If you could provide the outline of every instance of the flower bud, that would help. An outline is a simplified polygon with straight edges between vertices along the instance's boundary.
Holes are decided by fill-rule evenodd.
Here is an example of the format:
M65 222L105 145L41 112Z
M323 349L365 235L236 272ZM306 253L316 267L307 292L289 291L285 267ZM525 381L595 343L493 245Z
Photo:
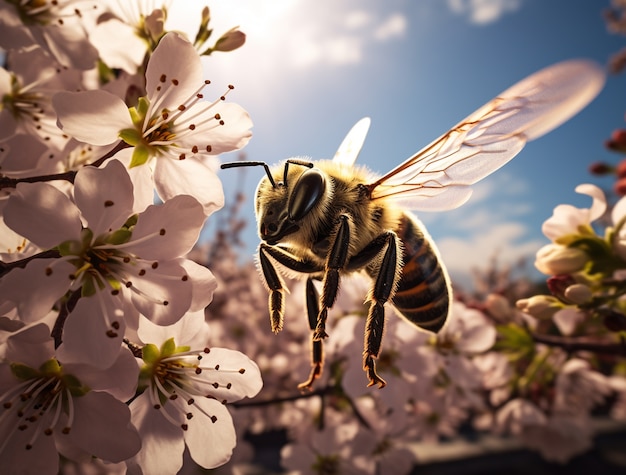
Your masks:
M626 178L619 178L615 183L613 187L615 193L621 196L626 196Z
M568 274L564 275L555 275L548 278L546 283L552 295L559 297L563 296L566 289L570 286L576 283L575 279L571 275Z
M603 317L603 322L607 329L611 331L618 332L626 330L626 317L624 314L614 311L610 311Z
M593 162L589 167L589 172L593 175L601 176L609 174L613 172L614 170L612 166L606 163L602 162Z
M240 47L245 43L246 35L235 27L225 33L218 39L213 48L213 51L219 51L226 52L234 50Z
M539 295L524 299L516 301L516 307L520 310L531 315L540 320L546 320L551 319L554 314L562 308L562 304L555 297L543 295Z
M541 272L548 275L571 274L581 270L589 260L589 256L582 250L572 247L567 247L555 244L548 244L539 250L536 256L535 267Z
M607 140L605 144L608 149L615 151L622 152L626 152L626 129L616 129L611 135L611 139Z
M567 299L573 303L578 304L583 304L587 302L592 298L593 294L591 290L588 285L578 283L568 286L565 290L564 295Z

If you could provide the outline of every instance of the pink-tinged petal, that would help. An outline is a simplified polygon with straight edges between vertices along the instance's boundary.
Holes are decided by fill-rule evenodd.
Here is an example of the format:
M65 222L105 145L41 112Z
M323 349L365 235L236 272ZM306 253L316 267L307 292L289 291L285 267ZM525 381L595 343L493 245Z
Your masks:
M136 359L127 348L121 347L113 364L108 368L100 370L88 365L71 363L67 364L63 362L65 368L67 373L75 375L79 380L90 388L95 391L105 391L120 401L125 402L130 400L135 394L137 388L139 373L139 367Z
M83 216L87 220L88 226L96 236L119 229L133 213L133 185L125 166L117 160L110 160L104 168L85 167L78 171L75 181L75 201Z
M579 324L583 323L587 319L587 315L585 312L573 307L569 307L558 311L552 317L554 322L562 334L568 336L574 333Z
M146 344L152 343L158 346L173 337L177 345L186 345L192 348L205 348L208 337L207 328L203 312L194 312L188 313L175 324L167 326L156 325L146 318L140 317L139 323L138 334L142 342Z
M197 398L194 404L200 407L211 419L205 419L202 414L196 414L193 420L188 423L188 431L184 431L184 438L192 458L196 463L205 468L213 468L223 465L231 458L232 452L236 444L236 435L231 415L223 404L213 399L207 398Z
M607 203L605 195L602 189L592 184L581 184L574 189L578 193L590 196L593 200L592 204L589 210L589 221L592 222L601 217L607 209Z
M106 293L99 292L92 297L80 298L74 309L68 316L63 329L62 344L57 350L57 358L63 363L77 361L101 369L111 366L117 358L124 334L125 324L121 295L114 296Z
M213 115L217 113L225 124L217 126L206 132L207 137L202 140L210 142L211 147L211 154L216 155L241 149L248 143L252 135L250 130L253 124L247 111L239 105L235 103L225 102L220 102L212 107L209 112ZM199 107L205 103L195 105Z
M146 73L146 89L148 97L151 101L157 95L164 98L163 102L159 103L159 111L163 108L174 110L180 105L185 103L194 96L200 86L204 84L202 67L200 56L191 43L175 32L170 32L161 39L148 63Z
M179 257L189 252L196 243L205 220L203 209L196 199L187 195L179 195L167 201L161 205L151 205L142 213L138 217L137 223L133 229L131 241L123 246L124 250L147 259L167 260Z
M57 475L59 468L59 455L55 446L54 437L47 437L42 434L37 438L31 449L27 451L26 447L33 435L33 429L38 428L38 424L29 424L27 430L12 430L17 422L12 419L5 419L0 425L0 441L7 443L0 452L0 467L3 474L26 474Z
M121 462L135 455L141 447L141 440L138 433L130 423L131 414L128 406L107 393L91 391L83 396L73 398L75 418L68 437L80 448L106 461L113 462Z
M622 197L614 206L611 212L612 220L614 225L617 225L622 219L626 219L626 197Z
M117 19L113 18L100 23L90 32L89 39L92 44L97 48L100 54L100 59L109 67L122 69L132 75L137 73L138 66L140 65L146 52L146 44L135 32L134 27Z
M119 161L125 166L133 184L133 191L134 197L133 212L138 213L142 212L150 205L154 203L154 180L152 170L150 165L140 166L129 168L131 161L134 148L125 148L116 153L113 158Z
M14 193L10 196L4 211L4 219L6 224L17 233L25 237L42 249L48 249L68 240L75 240L80 239L80 232L82 228L79 210L66 195L50 184L44 183L19 183Z
M133 285L123 287L124 292L131 292L132 303L138 311L155 323L161 325L170 325L176 322L189 310L192 299L192 286L184 268L176 262L169 261L154 263L140 260L140 265L136 266L137 275L127 276L127 281Z
M92 90L80 92L60 92L54 95L52 100L53 106L58 116L58 124L64 132L82 142L97 145L107 145L119 140L119 132L124 129L133 127L128 108L121 98L102 90Z
M221 181L213 171L198 159L193 157L178 161L167 157L161 157L156 160L154 174L156 191L161 199L165 201L179 195L191 195L201 203L204 209L204 214L208 216L224 206L224 195Z
M70 263L56 259L34 259L23 268L16 268L0 279L0 302L12 302L17 309L21 319L28 324L41 319L48 314L53 305L69 289L71 282L69 275L76 270Z
M50 330L47 325L40 323L17 332L7 339L6 351L4 355L5 361L18 362L27 365L33 368L37 368L44 362L51 358L54 354L54 342L50 335Z
M255 397L261 389L263 383L258 365L244 354L235 350L213 347L208 354L204 355L201 364L202 368L219 368L218 370L210 369L203 369L203 378L218 384L219 388L211 389L210 394L221 402L231 403L246 397Z
M154 408L145 391L130 404L130 409L132 413L132 422L140 434L142 442L142 447L131 463L140 466L144 474L177 474L182 465L184 448L185 444L181 428L167 421L160 411ZM133 470L131 473L140 473Z
M212 301L214 292L217 288L217 280L209 269L195 262L188 259L183 259L179 261L183 266L187 272L193 287L192 302L191 301L190 311L196 311L203 310Z

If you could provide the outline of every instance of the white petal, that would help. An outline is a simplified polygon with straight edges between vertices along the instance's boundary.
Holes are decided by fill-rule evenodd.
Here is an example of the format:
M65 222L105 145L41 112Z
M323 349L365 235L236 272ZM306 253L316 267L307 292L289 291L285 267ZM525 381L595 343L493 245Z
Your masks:
M105 391L120 401L125 402L130 400L135 394L138 385L139 369L136 358L130 352L126 347L120 347L118 353L117 357L114 362L110 367L103 370L99 370L89 365L71 363L69 364L63 363L69 373L73 374L82 382L95 391Z
M239 400L245 397L254 397L261 390L263 383L258 366L244 354L238 351L222 348L211 348L209 353L203 356L201 364L202 368L212 368L218 366L219 370L204 369L202 373L204 379L216 383L220 387L210 390L210 395L220 401L225 401L229 403Z
M141 441L137 432L130 422L130 411L127 405L107 393L92 391L83 396L73 398L75 414L74 422L68 435L76 445L88 452L106 461L113 462L121 462L137 453L141 446Z
M144 474L177 474L182 465L185 442L182 429L166 420L158 410L154 408L145 392L130 403L130 409L132 413L132 422L139 432L143 446L133 460L136 464L140 466Z
M212 301L214 293L217 287L217 280L209 269L189 259L183 259L180 262L186 270L193 287L193 296L190 311L199 311L204 309Z
M170 32L161 39L148 63L146 73L146 90L151 103L156 96L166 96L165 101L159 104L159 111L163 108L174 110L180 105L186 103L190 97L194 96L196 91L204 82L200 56L190 42L177 33ZM177 79L177 85L172 84Z
M156 160L154 173L155 185L159 197L165 201L181 194L191 195L203 205L205 215L208 216L224 206L224 195L221 182L215 173L197 158L191 157L180 161L165 157L161 157Z
M94 232L94 236L119 229L133 212L133 185L124 165L116 160L110 160L104 168L85 167L78 171L75 181L75 201L87 223L89 228Z
M62 363L82 361L80 362L102 369L111 366L117 358L124 334L125 326L121 296L114 296L107 293L98 292L95 296L80 298L74 309L68 316L63 329L63 342L57 350L57 356ZM118 327L113 329L112 324Z
M70 239L74 240L79 239L82 226L79 211L67 196L52 185L45 183L19 183L14 193L10 196L4 211L4 219L6 224L17 233L27 238L42 249L48 249Z
M180 195L166 201L161 205L152 205L139 215L137 223L133 229L131 241L123 246L125 250L146 259L173 259L186 254L192 249L198 238L205 220L203 209L199 202L193 197L186 195Z
M206 138L203 139L211 144L211 154L216 155L240 149L246 145L252 136L250 129L253 124L247 111L237 104L228 102L220 102L210 109L212 114L219 113L220 117L224 121L224 125L214 127L206 133Z
M591 207L589 210L589 221L592 222L602 216L606 210L607 204L605 195L602 189L592 184L581 184L576 187L575 191L581 194L585 194L593 198L593 202Z
M13 302L17 309L21 319L27 323L34 322L46 316L56 301L69 289L71 282L69 275L76 269L71 264L55 259L34 259L23 268L16 268L0 279L0 302Z
M80 92L59 92L53 96L52 103L58 115L58 123L65 133L83 142L95 145L108 145L118 140L120 130L133 127L128 108L120 98L108 92L101 90L92 90Z
M159 262L157 267L154 269L151 262L144 261L134 269L138 272L127 276L128 282L132 282L132 288L123 287L124 292L130 291L133 304L138 311L155 323L161 325L170 325L176 322L189 310L192 300L192 286L185 270L179 263L170 261ZM142 271L146 272L142 275L138 275Z
M115 18L99 23L90 33L89 40L98 50L100 55L100 59L110 67L122 69L132 75L136 73L139 65L140 65L146 52L146 44L135 33L134 28L129 24L125 23Z
M236 435L231 415L223 404L213 399L203 398L197 398L194 404L200 407L207 414L214 417L208 420L204 414L192 407L190 411L194 412L194 418L188 422L188 430L184 432L185 441L193 460L204 468L214 468L225 464L230 458L236 443Z

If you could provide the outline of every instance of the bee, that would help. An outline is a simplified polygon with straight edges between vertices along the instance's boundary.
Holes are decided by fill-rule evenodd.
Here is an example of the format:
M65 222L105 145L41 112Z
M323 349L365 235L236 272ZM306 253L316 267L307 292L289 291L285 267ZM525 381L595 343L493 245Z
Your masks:
M298 387L309 390L323 372L323 340L327 337L326 326L328 312L336 300L342 275L363 271L373 280L366 301L369 305L364 337L363 368L371 386L385 387L386 383L376 372L376 360L380 353L385 320L385 304L390 303L401 316L419 328L436 333L445 325L452 296L450 280L437 248L418 219L410 210L442 211L458 207L470 199L472 185L501 167L519 153L526 143L561 125L592 101L604 85L605 76L600 66L588 60L571 60L555 64L531 75L500 94L425 147L379 178L355 163L370 125L368 117L357 122L340 145L332 160L314 161L293 157L271 168L265 162L241 161L222 164L222 168L263 165L266 173L256 189L255 210L260 240L257 263L269 294L269 311L272 332L278 333L283 327L286 288L283 276L306 278L306 307L312 336L311 371L308 379ZM321 280L321 293L313 282Z

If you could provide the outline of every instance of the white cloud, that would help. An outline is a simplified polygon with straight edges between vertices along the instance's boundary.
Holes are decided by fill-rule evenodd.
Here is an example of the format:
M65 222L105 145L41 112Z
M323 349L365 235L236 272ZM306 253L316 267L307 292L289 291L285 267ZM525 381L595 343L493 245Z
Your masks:
M435 242L438 247L444 263L450 274L453 282L457 283L461 282L463 286L467 286L471 281L472 270L478 269L483 270L487 268L494 257L504 266L512 266L522 259L526 258L531 260L539 248L545 244L543 240L526 238L527 229L523 224L512 222L493 223L490 227L482 227L480 231L461 238L453 237L440 239Z
M372 23L374 19L372 13L362 10L353 10L355 11L348 12L345 17L345 23L346 28L351 29L357 29L362 28Z
M391 14L383 23L380 23L374 31L374 38L383 41L396 37L400 37L404 35L408 26L408 22L405 16L399 13Z
M447 0L448 6L452 12L461 15L466 16L471 23L479 25L485 25L499 20L504 14L516 11L520 8L523 0Z

